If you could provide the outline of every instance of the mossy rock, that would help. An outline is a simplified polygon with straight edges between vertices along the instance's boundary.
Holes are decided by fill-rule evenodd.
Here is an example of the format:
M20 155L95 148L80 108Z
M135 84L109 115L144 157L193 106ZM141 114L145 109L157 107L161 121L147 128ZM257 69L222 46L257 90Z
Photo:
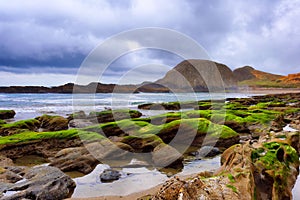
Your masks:
M286 187L288 187L288 177L292 176L292 166L296 169L299 165L299 157L297 151L290 145L283 142L270 142L262 144L264 145L259 148L252 151L251 157L256 169L259 174L264 174L266 180L268 180L272 189L272 193L280 199L285 199L282 197L289 196L286 192L287 192ZM260 180L260 176L255 178Z
M122 109L118 109L120 110L106 110L99 112L91 112L88 117L88 118L96 122L100 123L111 122L125 119L138 118L142 116L142 113L136 110Z
M43 140L52 139L65 139L80 138L85 141L92 141L105 139L105 137L94 132L85 131L74 129L69 129L71 130L66 130L50 132L29 132L31 131L24 132L17 134L1 137L0 138L0 146L3 145L8 145L22 143L26 143L26 142Z
M150 117L150 123L154 125L159 125L171 122L172 121L179 120L183 118L188 118L184 113L176 112L168 112L170 113L159 114L161 115L156 115L152 117Z
M122 139L121 142L130 145L135 151L136 152L152 152L155 147L161 144L163 144L163 142L160 137L157 136L153 134L143 134L145 135L133 136L127 136Z
M26 131L37 131L40 126L40 122L38 120L34 119L29 119L25 120L21 120L16 122L4 124L1 125L0 130L0 135L3 136L11 135L19 133Z
M114 122L110 122L97 125L84 128L83 130L88 131L90 131L98 133L107 137L114 136L118 136L135 135L139 134L139 130L143 127L150 125L148 122L136 120L132 120L124 119L126 120L122 120Z
M0 110L0 119L7 119L14 118L15 114L16 114L14 110Z
M222 125L215 124L204 118L197 118L193 119L188 119L176 120L171 122L167 124L162 125L157 129L159 130L157 134L165 143L170 143L176 136L176 140L183 142L187 140L191 140L191 138L200 139L200 141L197 141L198 145L202 145L200 143L206 135L212 139L217 139L221 140L238 137L238 134L233 130L226 126Z
M197 101L181 101L183 102L175 101L177 102L173 102L155 103L147 103L138 105L138 109L149 110L173 110L188 109L192 109L199 106Z
M52 131L67 130L68 128L68 126L69 120L63 117L59 116L45 115L43 115L36 118L34 118L40 121L40 128L41 128L45 131Z

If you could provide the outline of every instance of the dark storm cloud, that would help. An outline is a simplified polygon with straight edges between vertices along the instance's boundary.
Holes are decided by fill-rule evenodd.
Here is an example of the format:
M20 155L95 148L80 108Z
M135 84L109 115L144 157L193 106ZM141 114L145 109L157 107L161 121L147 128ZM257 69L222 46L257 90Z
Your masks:
M160 27L173 29L191 37L204 47L213 60L224 63L233 68L245 65L251 65L260 70L284 74L300 72L299 50L300 46L300 27L295 24L300 17L300 2L296 0L282 1L255 0L251 1L220 0L212 1L201 0L197 1L169 0L156 1L146 0L80 1L71 0L61 1L55 0L51 2L27 0L29 1L12 0L10 1L2 1L0 7L0 53L0 72L16 74L44 73L59 74L76 74L76 70L84 60L87 55L100 43L115 34L132 28L153 27ZM137 66L155 62L167 66L173 66L181 60L176 56L151 50L128 54L113 63L107 72L108 80L114 80L113 75L120 76L125 72ZM118 50L119 46L115 45L109 48L105 57L112 51ZM12 80L11 84L18 84Z

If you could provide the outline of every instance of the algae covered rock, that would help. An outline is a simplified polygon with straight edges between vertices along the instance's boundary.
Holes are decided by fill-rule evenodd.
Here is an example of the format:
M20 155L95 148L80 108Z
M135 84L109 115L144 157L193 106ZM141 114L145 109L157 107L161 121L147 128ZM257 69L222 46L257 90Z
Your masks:
M68 126L69 120L65 118L60 116L43 115L41 116L36 118L40 123L40 128L44 130L42 131L54 131L67 130L68 128Z
M101 123L110 122L116 121L124 119L138 118L142 116L142 113L138 112L140 111L125 109L121 109L123 110L106 110L99 112L91 112L88 117L90 119L93 121Z
M0 110L0 119L7 119L14 118L15 114L16 114L14 110Z
M16 122L4 124L0 125L0 136L5 136L17 134L22 132L31 131L36 131L39 129L40 123L38 120L34 119L29 119L27 120L21 120Z

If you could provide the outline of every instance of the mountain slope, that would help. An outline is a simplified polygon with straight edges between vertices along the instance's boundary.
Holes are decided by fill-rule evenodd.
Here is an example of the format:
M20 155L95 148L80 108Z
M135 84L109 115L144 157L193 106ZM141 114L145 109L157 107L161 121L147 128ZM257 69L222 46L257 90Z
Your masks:
M208 91L219 90L223 88L228 88L235 87L237 83L231 70L226 65L206 60L201 60L191 59L189 60L185 60L180 63L175 67L169 71L167 73L162 79L156 81L155 83L170 88L171 91L182 92L204 91Z
M238 85L242 86L261 87L270 87L287 88L292 87L290 88L300 87L300 73L298 74L293 74L286 76L278 75L261 71L257 70L252 67L248 66L244 66L246 67L239 68L234 70L233 72L234 76L238 82Z

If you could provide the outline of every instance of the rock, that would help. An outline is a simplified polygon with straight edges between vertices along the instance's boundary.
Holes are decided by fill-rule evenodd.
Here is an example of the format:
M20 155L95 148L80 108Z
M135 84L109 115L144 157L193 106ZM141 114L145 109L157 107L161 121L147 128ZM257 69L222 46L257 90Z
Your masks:
M68 115L68 118L67 118L69 121L75 119L86 119L87 117L87 116L84 111L79 111Z
M63 171L78 171L87 174L91 172L97 164L104 160L112 160L116 159L118 160L126 156L129 151L133 151L131 147L125 144L119 142L113 143L106 139L100 141L87 144L83 147L69 148L64 149L58 152L51 160L50 165L57 167Z
M91 172L99 162L96 158L94 158L86 148L82 147L75 147L73 148L67 148L60 151L54 156L51 160L50 166L54 166L65 172L72 171L78 171L87 174Z
M161 144L154 148L154 149L152 153L152 160L155 166L158 167L175 167L179 165L182 165L183 157L176 149L168 145L164 144Z
M92 122L96 122L100 123L111 122L120 120L125 119L138 118L142 116L142 113L138 112L140 111L124 109L122 110L106 110L99 112L91 112L88 117Z
M157 136L153 134L147 134L149 135L133 136L127 136L122 139L121 142L131 146L134 152L152 152L155 147L163 143L163 141Z
M65 118L60 116L43 115L36 118L40 123L40 128L42 128L44 132L45 131L52 131L67 130L68 128L68 126L69 120Z
M76 128L82 128L94 125L94 123L87 119L73 119L69 121L69 127Z
M0 127L0 136L5 136L17 134L26 131L37 131L40 125L40 123L38 120L34 119L29 119L27 120L22 120L15 122L6 124L2 124Z
M16 114L14 110L0 110L0 119L7 119L14 118L15 114Z
M35 140L23 142L19 142L2 146L0 150L0 154L7 157L11 159L16 159L24 156L25 155L39 155L45 158L53 157L56 153L62 149L71 147L75 147L82 146L82 142L79 138L73 137L75 138L69 138L63 139L55 138L45 139Z
M279 140L271 137L268 141L251 145L248 143L235 145L229 148L222 154L221 161L222 166L212 175L207 174L203 177L203 173L191 178L184 180L174 178L163 185L157 194L152 197L153 200L170 199L178 199L187 200L191 199L224 200L231 199L235 200L242 199L257 199L261 200L268 199L292 199L291 191L298 175L299 159L297 152L288 144L289 140ZM293 142L297 143L295 136ZM259 141L266 141L260 138Z
M198 151L194 152L194 154L196 157L197 158L212 157L216 156L216 155L220 154L220 152L219 148L210 146L205 146L201 147Z
M23 177L24 181L16 183L5 190L6 191L15 191L15 193L9 196L2 197L2 200L24 199L43 200L58 200L62 199L67 198L76 186L74 181L68 176L62 172L58 168L47 166L41 166L35 167L30 169Z
M100 174L100 178L101 182L112 182L119 179L121 177L121 173L119 171L111 169L106 169Z

